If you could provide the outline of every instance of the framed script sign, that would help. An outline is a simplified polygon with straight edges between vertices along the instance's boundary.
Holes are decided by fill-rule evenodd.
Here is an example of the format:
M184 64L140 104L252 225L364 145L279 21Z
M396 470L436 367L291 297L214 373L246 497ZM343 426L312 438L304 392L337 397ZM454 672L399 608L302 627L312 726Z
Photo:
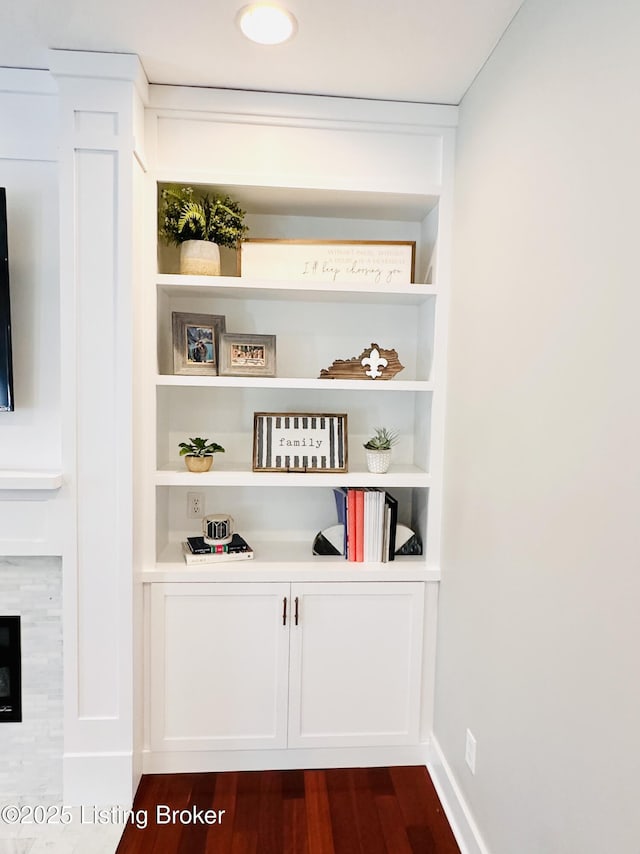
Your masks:
M253 471L304 472L347 472L347 414L291 413L274 413L256 412L254 418Z
M239 272L242 277L273 280L294 280L303 282L385 286L410 283L414 281L415 255L416 243L411 241L334 241L255 239L248 238L242 242L239 257Z

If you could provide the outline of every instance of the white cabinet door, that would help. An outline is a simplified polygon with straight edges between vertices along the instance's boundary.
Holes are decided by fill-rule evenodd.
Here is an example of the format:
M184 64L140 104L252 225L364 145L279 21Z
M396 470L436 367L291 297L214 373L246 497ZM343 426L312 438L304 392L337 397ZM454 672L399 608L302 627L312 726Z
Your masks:
M291 624L289 747L375 746L414 743L418 741L424 594L423 583L357 582L353 583L309 583L292 585L292 600L294 611L297 603L298 620Z
M152 585L151 615L151 750L189 750L286 747L288 643L290 626L283 624L283 603L290 590L289 583L161 583Z

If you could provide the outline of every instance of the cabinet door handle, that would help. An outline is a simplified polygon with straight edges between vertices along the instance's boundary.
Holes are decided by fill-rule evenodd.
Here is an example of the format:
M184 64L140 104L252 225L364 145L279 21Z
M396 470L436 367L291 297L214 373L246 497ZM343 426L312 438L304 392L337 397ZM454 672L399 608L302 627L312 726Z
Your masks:
M286 626L287 614L287 597L284 597L283 602L282 623L283 626Z
M295 608L294 621L296 626L298 626L299 622L299 599L296 595L295 600Z

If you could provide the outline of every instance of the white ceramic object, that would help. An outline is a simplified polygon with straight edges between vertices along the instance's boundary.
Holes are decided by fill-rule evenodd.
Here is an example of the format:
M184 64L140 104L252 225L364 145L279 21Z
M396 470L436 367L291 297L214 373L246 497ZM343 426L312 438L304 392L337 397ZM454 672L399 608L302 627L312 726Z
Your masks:
M367 465L369 472L376 473L386 473L389 468L392 454L391 450L367 450L366 453Z
M180 244L180 274L220 276L220 253L218 244L202 240L189 240Z

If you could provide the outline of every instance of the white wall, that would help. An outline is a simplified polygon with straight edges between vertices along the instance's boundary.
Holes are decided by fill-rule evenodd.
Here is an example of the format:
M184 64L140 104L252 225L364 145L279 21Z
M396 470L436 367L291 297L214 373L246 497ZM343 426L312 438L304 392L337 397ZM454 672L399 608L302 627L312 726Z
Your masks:
M13 345L15 412L0 414L0 468L17 469L60 469L59 365L60 357L58 200L56 134L56 99L49 75L44 72L0 69L0 185L7 188L7 202Z
M61 469L60 405L59 258L57 139L57 101L53 84L47 72L4 69L0 69L0 186L6 187L12 320L15 412L0 412L0 472ZM0 801L24 803L60 803L62 795L63 711L61 585L61 560L39 555L60 555L61 506L57 490L33 490L28 475L20 489L6 488L9 479L0 476L0 613L22 615L23 722L4 725L0 737Z
M640 821L637 799L640 765L640 684L638 673L640 578L640 458L637 450L640 433L640 299L638 213L640 194L640 5L621 0L528 0L463 102L460 116L448 407L444 546L435 733L492 854L638 853ZM468 726L478 740L476 776L464 766L465 730Z

